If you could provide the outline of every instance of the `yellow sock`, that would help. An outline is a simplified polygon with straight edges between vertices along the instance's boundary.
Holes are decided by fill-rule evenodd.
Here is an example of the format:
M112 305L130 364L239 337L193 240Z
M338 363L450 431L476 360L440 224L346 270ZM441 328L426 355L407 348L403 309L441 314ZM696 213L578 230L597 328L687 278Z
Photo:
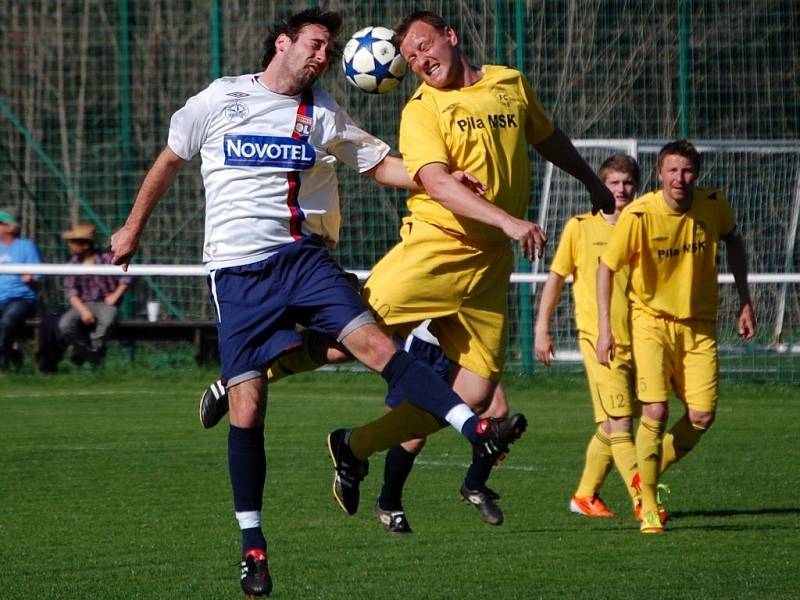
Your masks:
M636 449L638 470L641 482L642 512L657 511L657 499L656 488L659 476L660 460L660 454L665 423L642 416L637 432L635 445Z
M300 347L280 356L270 364L266 371L268 384L273 383L285 377L298 373L315 370L326 362L325 351L331 340L325 336L310 330L304 330L302 334L303 342Z
M601 487L613 463L613 457L609 438L599 425L587 446L584 469L575 495L579 497L593 496Z
M638 492L635 491L632 485L634 476L637 471L637 461L636 450L633 440L633 435L629 432L623 432L619 433L611 433L609 436L611 451L613 455L614 462L632 498L638 497Z
M660 470L662 473L671 465L682 459L699 441L706 429L691 423L688 418L684 417L674 424L670 431L664 435L662 446L662 452L660 466Z
M408 440L425 437L445 427L438 422L430 413L423 411L406 401L401 403L398 407L376 420L352 430L349 440L350 449L356 458L363 461L375 452L382 451Z

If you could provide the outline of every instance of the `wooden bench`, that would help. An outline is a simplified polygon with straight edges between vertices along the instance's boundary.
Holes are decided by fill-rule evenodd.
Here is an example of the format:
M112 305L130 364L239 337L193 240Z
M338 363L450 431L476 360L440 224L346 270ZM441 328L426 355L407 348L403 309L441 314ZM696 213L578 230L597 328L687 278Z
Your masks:
M184 341L193 344L195 360L201 364L218 357L217 346L217 330L215 322L209 320L151 321L140 319L121 319L111 335L111 339L115 339L125 344L130 348L132 357L135 350L135 343L141 341ZM38 341L39 319L28 319L19 332L19 337Z

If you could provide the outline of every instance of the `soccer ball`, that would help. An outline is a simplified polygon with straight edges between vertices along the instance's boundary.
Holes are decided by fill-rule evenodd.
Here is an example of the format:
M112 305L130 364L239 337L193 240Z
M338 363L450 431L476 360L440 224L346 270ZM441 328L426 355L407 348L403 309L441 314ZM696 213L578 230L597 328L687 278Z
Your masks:
M345 75L349 82L365 92L381 94L389 91L396 87L405 74L406 70L406 63L391 40L394 33L391 29L379 26L364 28L356 32L345 45L342 58L342 64Z

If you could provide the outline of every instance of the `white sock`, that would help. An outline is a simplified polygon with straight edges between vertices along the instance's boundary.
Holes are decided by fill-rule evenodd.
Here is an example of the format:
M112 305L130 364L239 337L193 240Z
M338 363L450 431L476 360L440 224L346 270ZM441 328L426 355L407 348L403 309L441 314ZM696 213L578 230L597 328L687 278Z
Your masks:
M260 527L261 523L261 511L246 511L244 512L236 512L235 515L241 530Z
M461 434L465 422L475 415L469 406L463 403L460 403L453 407L445 416L445 420L455 429Z

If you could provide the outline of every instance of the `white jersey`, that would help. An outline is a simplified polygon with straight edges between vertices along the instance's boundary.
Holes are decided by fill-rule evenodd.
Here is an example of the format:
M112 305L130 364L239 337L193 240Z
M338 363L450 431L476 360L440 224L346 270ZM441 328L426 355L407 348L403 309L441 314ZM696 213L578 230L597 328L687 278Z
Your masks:
M339 239L340 211L335 163L338 159L360 172L374 168L390 150L385 143L360 129L327 93L317 87L296 96L287 96L271 92L258 82L258 75L219 78L188 102L171 117L168 145L182 159L189 160L200 151L206 198L205 235L203 261L209 269L249 264L264 259L282 247L306 235L317 234L333 246Z

